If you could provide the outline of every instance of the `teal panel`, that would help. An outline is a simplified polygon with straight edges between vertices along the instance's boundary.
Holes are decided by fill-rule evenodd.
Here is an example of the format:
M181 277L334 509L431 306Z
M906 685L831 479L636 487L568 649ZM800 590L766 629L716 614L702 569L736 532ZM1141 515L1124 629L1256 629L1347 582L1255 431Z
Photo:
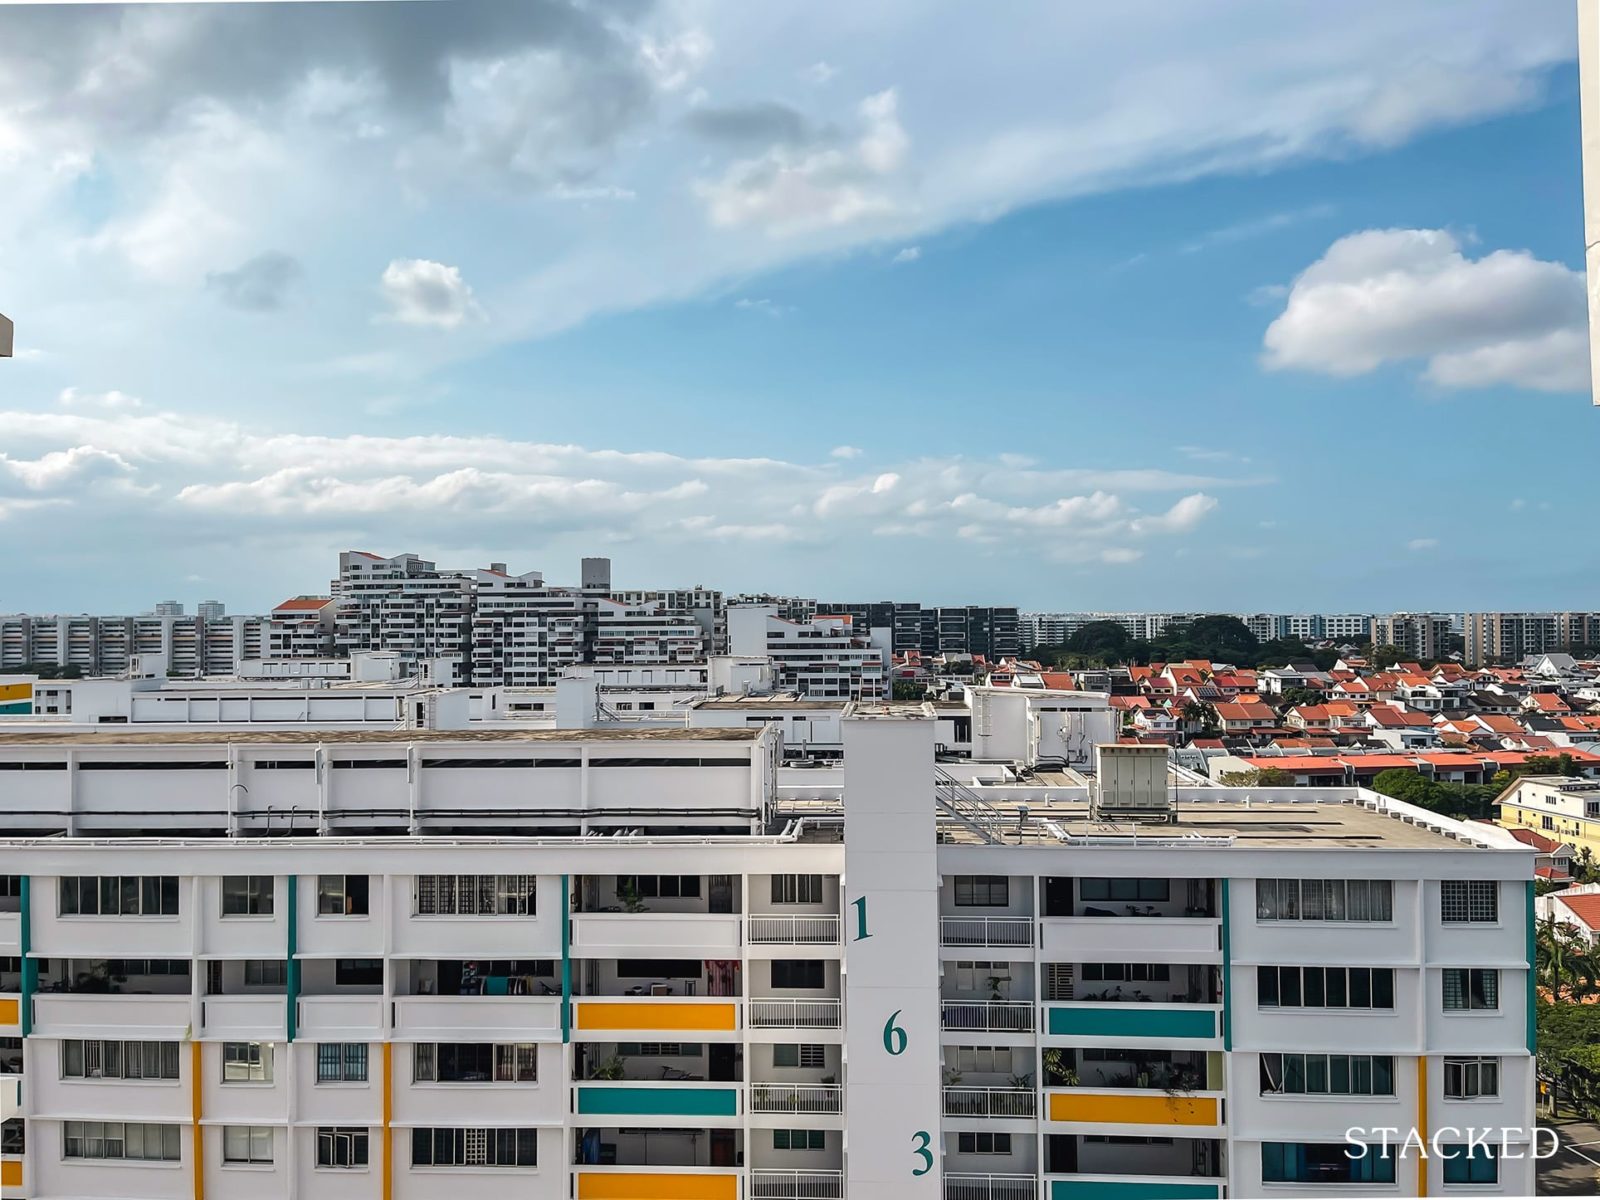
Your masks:
M1219 1185L1172 1181L1155 1182L1139 1181L1116 1182L1100 1180L1053 1180L1050 1186L1050 1200L1214 1200L1221 1195Z
M31 877L24 875L20 881L20 907L19 930L21 969L20 1023L24 1037L31 1035L33 1030L32 1009L34 993L37 989L38 971L38 961L30 957L31 947Z
M1537 1036L1537 1006L1536 973L1537 951L1535 917L1535 904L1536 890L1534 881L1528 880L1525 889L1526 923L1526 954L1528 965L1526 1007L1526 1034L1527 1048L1530 1054L1536 1054Z
M1224 1050L1232 1050L1232 1015L1231 1010L1232 992L1230 911L1230 901L1229 880L1224 877L1221 881L1221 930L1223 981L1223 994L1222 1026Z
M0 703L0 714L9 715L32 715L32 701L23 701Z
M297 947L298 883L297 875L286 876L286 914L287 918L286 957L286 1025L287 1039L291 1042L295 1040L297 1032L297 1006L300 987L300 967L296 956Z
M723 1117L737 1117L737 1093L734 1089L681 1087L657 1088L580 1087L578 1091L578 1115L613 1115Z
M1046 1031L1053 1036L1101 1036L1159 1038L1195 1038L1212 1039L1217 1036L1215 1012L1208 1008L1197 1008L1193 1011L1155 1010L1136 1002L1099 1008L1074 1008L1050 1007Z

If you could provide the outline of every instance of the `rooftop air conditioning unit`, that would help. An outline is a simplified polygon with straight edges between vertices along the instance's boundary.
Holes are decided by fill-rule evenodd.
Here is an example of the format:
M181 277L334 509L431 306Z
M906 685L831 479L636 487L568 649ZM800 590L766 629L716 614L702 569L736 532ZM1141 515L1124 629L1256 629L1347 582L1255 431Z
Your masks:
M1172 823L1176 822L1176 806L1168 778L1168 748L1160 745L1099 744L1095 748L1096 774L1092 812L1095 817L1103 820Z

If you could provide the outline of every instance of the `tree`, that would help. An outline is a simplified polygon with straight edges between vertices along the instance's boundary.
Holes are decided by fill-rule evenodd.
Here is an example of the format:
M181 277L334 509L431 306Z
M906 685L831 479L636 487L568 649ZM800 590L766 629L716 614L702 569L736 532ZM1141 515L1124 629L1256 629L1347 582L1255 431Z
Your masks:
M1133 640L1126 627L1116 620L1090 621L1072 634L1064 644L1067 651L1098 659L1103 662L1119 661L1125 654Z
M1397 768L1383 771L1377 774L1372 783L1373 790L1395 799L1422 807L1432 808L1431 802L1433 784L1418 772L1410 769Z
M1564 752L1556 756L1542 755L1529 756L1519 768L1513 768L1514 774L1577 776L1581 774L1582 768L1570 753Z
M896 701L915 701L925 699L927 692L927 687L924 683L907 680L894 680L891 687L892 699Z
M1286 707L1298 707L1304 705L1319 705L1324 702L1325 696L1320 690L1301 686L1284 689L1280 702Z
M1555 920L1554 916L1547 916L1537 923L1535 932L1536 950L1536 977L1555 1003L1580 1000L1597 992L1597 962L1588 944L1568 926Z
M1294 787L1294 776L1278 767L1229 772L1222 772L1217 781L1222 785L1230 787Z

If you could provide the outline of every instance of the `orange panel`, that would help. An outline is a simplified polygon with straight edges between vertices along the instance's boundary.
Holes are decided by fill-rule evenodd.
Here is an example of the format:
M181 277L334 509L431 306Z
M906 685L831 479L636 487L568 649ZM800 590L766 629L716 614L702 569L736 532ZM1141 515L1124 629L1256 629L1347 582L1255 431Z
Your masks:
M20 1023L20 1001L16 998L9 997L0 999L0 1026L14 1026Z
M647 1001L620 1002L579 1001L577 1005L577 1029L582 1030L653 1030L732 1031L737 1028L735 1004L678 1004Z
M7 1160L0 1163L0 1186L8 1188L19 1188L23 1186L23 1162L19 1160Z
M578 1178L577 1197L581 1200L738 1200L738 1177L734 1175L718 1175L581 1172Z
M1219 1122L1216 1098L1202 1096L1057 1092L1050 1095L1049 1120L1063 1122L1117 1124L1216 1126Z

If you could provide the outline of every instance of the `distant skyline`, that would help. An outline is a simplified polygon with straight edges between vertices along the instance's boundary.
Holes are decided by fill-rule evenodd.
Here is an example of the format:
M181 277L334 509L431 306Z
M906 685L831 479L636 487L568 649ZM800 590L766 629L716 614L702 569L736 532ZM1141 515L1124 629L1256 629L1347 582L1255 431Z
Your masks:
M1570 8L1483 0L1350 1L1330 29L1326 4L1232 0L1202 6L1016 4L1003 24L952 4L856 6L688 0L601 7L552 0L391 4L0 7L0 304L17 323L17 359L0 363L0 611L116 612L213 597L242 613L326 587L340 550L413 551L452 567L502 562L567 582L583 554L610 554L619 587L680 586L1065 611L1383 612L1600 608L1595 413L1588 399L1574 18Z

